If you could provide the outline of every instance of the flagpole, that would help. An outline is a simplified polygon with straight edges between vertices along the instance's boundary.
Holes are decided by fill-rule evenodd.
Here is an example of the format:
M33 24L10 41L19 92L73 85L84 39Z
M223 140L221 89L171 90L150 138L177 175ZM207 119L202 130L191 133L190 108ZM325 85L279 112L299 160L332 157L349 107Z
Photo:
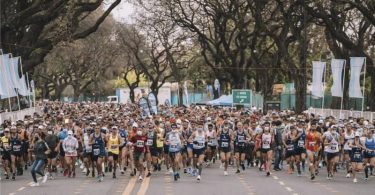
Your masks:
M9 87L6 87L8 92L8 96L9 108L9 112L13 111L12 110L11 108L11 104L10 95L11 95L10 92ZM4 57L5 57L7 56L3 55L2 50L0 50L1 56L2 54L2 59L0 59L4 62L2 63L3 65L3 69L7 67L5 67ZM8 83L8 79L6 77L2 79L6 80L5 81L7 86L9 86Z
M326 77L327 67L325 66L324 69L325 67L324 71L323 82L323 90L322 105L322 113L325 113L323 112L324 106L324 102L325 98L324 93L325 83ZM324 64L326 65L328 64Z
M27 80L26 81L28 89L28 95L29 99L30 109L32 107L32 103L30 89L31 89L30 85L29 76L28 78L28 74L26 71L26 78Z
M346 68L346 60L344 60L344 69L342 81L342 94L341 99L340 114L340 119L342 119L342 113L343 105L344 91L345 87L344 89L345 82Z
M362 109L361 116L363 117L364 106L365 92L365 88L366 74L366 58L365 56L364 63L364 71L363 86L363 90L362 105Z

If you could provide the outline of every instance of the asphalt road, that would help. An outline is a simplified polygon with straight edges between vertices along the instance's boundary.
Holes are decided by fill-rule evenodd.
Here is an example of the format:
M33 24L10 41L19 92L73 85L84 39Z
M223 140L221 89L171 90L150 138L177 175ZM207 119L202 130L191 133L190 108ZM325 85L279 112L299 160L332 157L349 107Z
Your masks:
M172 176L167 174L163 171L155 173L149 178L144 179L143 182L139 182L136 177L130 177L128 172L124 175L118 174L117 179L112 179L109 172L102 183L97 182L96 178L87 177L80 173L74 178L64 178L61 174L54 180L50 180L38 187L30 187L31 181L31 176L28 171L22 176L17 177L15 181L2 179L0 185L0 195L77 195L81 194L94 195L101 195L105 194L112 195L171 195L175 194L180 195L230 195L234 194L249 195L253 195L257 194L264 195L272 195L276 194L281 195L323 195L327 194L348 195L375 195L375 177L371 177L368 181L363 181L364 173L359 175L358 183L354 184L351 178L345 178L345 171L341 170L335 176L333 180L327 180L324 168L320 169L321 172L313 182L309 180L309 174L305 173L301 178L296 175L288 175L285 170L278 172L272 172L271 177L266 177L264 172L260 172L255 168L250 168L239 174L235 174L234 169L229 168L229 176L223 176L223 170L221 170L218 163L203 169L202 180L199 184L195 178L186 174L181 174L181 180L174 182Z

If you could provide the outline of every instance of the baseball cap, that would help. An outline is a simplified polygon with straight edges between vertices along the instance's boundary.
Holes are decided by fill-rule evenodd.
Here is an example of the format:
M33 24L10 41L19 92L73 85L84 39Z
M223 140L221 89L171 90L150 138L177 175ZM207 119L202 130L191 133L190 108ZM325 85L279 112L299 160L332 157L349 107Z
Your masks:
M355 137L360 137L360 133L358 131L356 132L355 133Z
M73 135L73 131L71 130L69 130L68 133L68 135Z

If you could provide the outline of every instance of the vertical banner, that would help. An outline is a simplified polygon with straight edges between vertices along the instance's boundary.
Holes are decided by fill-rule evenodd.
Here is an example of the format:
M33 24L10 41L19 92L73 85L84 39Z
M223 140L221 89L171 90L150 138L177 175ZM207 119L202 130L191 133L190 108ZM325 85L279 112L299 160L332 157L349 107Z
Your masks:
M0 70L0 71L2 78L2 82L4 83L6 94L3 94L1 97L2 99L7 98L14 97L18 95L16 94L9 70L10 62L10 55L8 54L4 54L0 56L1 65Z
M138 104L141 109L142 109L144 117L145 116L149 116L150 114L150 110L147 99L143 97L142 96L139 100Z
M312 85L311 94L316 97L322 97L324 96L323 81L323 76L326 62L317 61L313 61L312 64L313 64L313 68Z
M150 105L151 110L151 114L156 114L158 113L157 108L156 97L151 91L148 95L149 107Z
M331 67L333 79L333 84L331 88L332 97L333 96L338 97L342 97L343 95L343 84L342 86L343 80L343 69L345 61L344 59L332 59L331 63Z
M214 97L213 86L211 85L207 85L207 96L209 100L212 100Z
M185 98L186 100L186 105L189 105L189 96L187 87L187 83L188 82L184 81L184 86L183 84Z
M217 97L218 99L221 95L220 90L220 83L218 79L215 79L214 84L214 88L216 93L217 91Z
M363 57L350 57L350 73L349 92L349 97L354 98L363 98L363 95L361 90L360 81L360 76L365 58Z
M19 61L20 57L13 57L8 61L10 61L9 66L8 65L10 75L9 75L14 87L15 88L20 89L24 86L20 86L23 85L20 83L19 70Z

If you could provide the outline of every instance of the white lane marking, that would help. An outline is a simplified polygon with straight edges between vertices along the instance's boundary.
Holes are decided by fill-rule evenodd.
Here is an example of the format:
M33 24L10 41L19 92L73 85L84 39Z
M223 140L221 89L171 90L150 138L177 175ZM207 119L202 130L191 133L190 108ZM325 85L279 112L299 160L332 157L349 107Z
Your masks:
M285 187L285 189L289 191L294 191L289 187Z
M283 186L285 185L284 182L280 181L279 180L279 184Z
M291 195L298 195L298 193L294 193Z
M8 195L15 195L17 193L11 193Z
M273 176L273 177L275 180L280 179L276 176Z
M25 189L25 187L22 187L17 190L17 191L21 191Z

